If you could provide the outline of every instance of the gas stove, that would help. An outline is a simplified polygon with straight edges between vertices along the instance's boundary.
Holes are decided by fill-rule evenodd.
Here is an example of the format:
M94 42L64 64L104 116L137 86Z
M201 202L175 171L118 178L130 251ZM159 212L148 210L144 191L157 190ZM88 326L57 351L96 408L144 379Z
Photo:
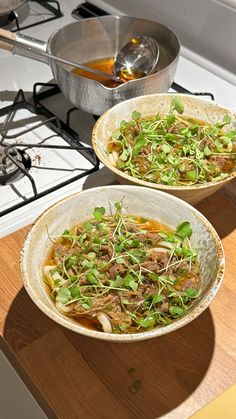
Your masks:
M0 18L0 25L9 30L13 32L20 30L24 30L53 20L63 16L61 11L59 2L56 0L29 0L24 3L19 9L13 10L9 13L7 13Z
M67 195L89 187L115 183L115 178L106 168L99 166L91 145L91 134L95 120L94 116L74 108L62 95L54 81L49 67L42 63L29 60L19 56L11 56L4 51L0 51L1 76L0 81L0 124L2 135L0 150L0 236L6 235L30 223L47 207ZM232 109L236 109L236 86L228 81L228 77L223 77L223 69L217 76L217 67L211 63L211 72L207 67L207 62L199 55L199 64L196 63L196 53L183 47L176 74L175 81L170 90L184 93L188 92L207 95ZM71 0L69 4L64 0L60 4L60 17L20 30L24 33L46 41L54 31L75 20L108 13L120 14L123 12L101 1L95 1L92 8L87 3L78 8L78 0ZM28 26L28 18L21 21L22 27Z

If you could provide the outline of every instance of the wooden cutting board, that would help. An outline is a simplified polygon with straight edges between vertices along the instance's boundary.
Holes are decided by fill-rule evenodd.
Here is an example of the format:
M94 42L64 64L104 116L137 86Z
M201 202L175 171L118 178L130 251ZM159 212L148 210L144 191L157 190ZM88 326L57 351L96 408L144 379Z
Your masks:
M117 344L100 341L78 335L62 328L45 316L33 303L22 286L19 269L19 252L28 228L18 231L0 240L0 324L1 334L0 343L10 360L18 371L49 418L82 419L135 419L139 418L152 419L160 417L171 419L184 419L190 416L236 382L236 221L236 180L222 190L203 201L197 207L215 227L222 240L226 255L226 272L222 287L209 308L193 322L179 330L168 335L145 342L129 344Z

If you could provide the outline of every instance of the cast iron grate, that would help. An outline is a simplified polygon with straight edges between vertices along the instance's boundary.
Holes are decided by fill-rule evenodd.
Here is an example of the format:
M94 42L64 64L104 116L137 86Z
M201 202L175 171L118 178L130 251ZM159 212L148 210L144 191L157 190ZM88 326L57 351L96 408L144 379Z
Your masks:
M25 198L17 188L17 183L10 185L18 197L21 196L22 200L0 212L0 216L5 215L21 207L79 179L99 169L99 162L92 148L86 146L81 143L79 136L70 126L70 116L77 109L73 107L65 115L65 123L58 118L41 103L41 101L52 96L56 95L61 92L56 84L36 83L33 89L33 101L27 100L23 91L19 90L12 104L0 109L0 117L5 117L0 132L0 146L4 149L5 157L11 161L23 174L30 181L32 191L29 197ZM77 173L68 179L59 182L54 186L38 191L37 186L37 181L31 174L30 170L24 167L14 156L14 149L22 152L34 149L40 150L44 149L65 151L63 150L75 151L83 157L83 160L88 162L88 167L81 170L81 167L73 167L73 170L68 169L68 172L73 171L77 171ZM66 142L67 145L47 144L47 138L39 141L37 144L17 141L17 139L43 126L48 126L50 130ZM10 132L12 123L16 118L17 112L23 110L27 110L33 115L40 116L40 121L32 127L25 128L20 132L13 134ZM54 167L47 167L48 170L56 171ZM42 87L45 90L41 92Z
M14 24L16 28L12 28L11 31L14 32L32 27L51 21L58 18L62 17L63 15L61 11L59 2L56 0L30 0L28 5L33 4L31 5L35 4L39 5L42 9L40 13L40 11L36 12L34 12L34 20L36 17L36 21L26 24L20 22L20 18L18 12L19 11L13 11L9 14L8 19L9 23ZM48 17L44 16L48 15Z

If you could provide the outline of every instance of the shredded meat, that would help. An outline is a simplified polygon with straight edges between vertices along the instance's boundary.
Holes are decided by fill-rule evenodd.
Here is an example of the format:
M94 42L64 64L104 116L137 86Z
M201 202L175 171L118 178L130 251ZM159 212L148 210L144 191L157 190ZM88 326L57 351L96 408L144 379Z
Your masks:
M144 300L144 298L141 290L137 291L130 291L123 293L122 292L121 302L123 298L127 299L129 302L129 311L134 311Z
M150 256L148 260L141 264L141 266L153 272L157 272L165 267L166 267L169 257L167 253L168 252L153 252Z
M179 132L178 127L172 126L168 129L168 133L170 133L174 134Z
M168 252L156 252L152 254L155 259L157 263L158 262L162 267L165 267L167 264L169 257Z
M122 264L118 264L116 263L112 265L109 270L109 274L112 279L114 279L117 273L121 271L123 271L123 267Z
M236 137L232 142L232 152L235 153L236 151Z
M143 263L142 262L141 266L146 269L153 272L157 272L159 268L159 264L158 266L157 262L153 261L147 261Z
M198 289L198 281L197 277L192 276L192 277L187 276L183 278L182 278L180 282L176 287L177 290L183 291L191 287L191 288L195 288Z
M150 296L156 293L157 291L158 293L158 286L157 288L156 284L152 283L151 285L146 284L143 286L144 290L144 295L146 296Z
M189 278L184 284L183 288L181 289L185 290L191 287L192 288L196 288L197 290L198 286L196 278L192 277L194 278Z
M101 255L100 258L102 260L109 261L110 259L110 258L109 254L103 254L105 255Z
M93 300L93 304L91 308L91 309L84 308L79 302L74 303L74 308L77 316L84 316L88 315L89 317L93 314L95 314L101 311L107 310L111 309L114 305L118 298L117 296L111 295L110 294L104 297L94 297Z
M87 278L80 278L79 283L79 285L87 285L88 283L89 282L85 279Z
M67 254L68 256L69 251L68 247L61 244L56 244L54 250L54 259L57 264L59 264L63 259Z
M104 254L104 256L107 256L108 254L109 258L111 258L113 253L112 248L108 245L103 245L102 250L102 251Z
M146 155L150 154L151 150L151 147L149 146L144 147L142 149L142 153Z
M200 142L199 144L199 148L202 150L204 150L205 147L208 146L212 143L212 139L208 137L204 137Z
M169 303L166 301L162 303L160 307L160 311L163 312L168 312L169 310Z
M217 173L226 172L230 171L233 167L233 163L230 158L226 157L218 156L212 156L209 158L209 162L213 163L215 165Z
M124 312L121 312L121 310L119 306L117 306L116 309L116 311L111 311L107 313L111 321L112 326L116 326L122 324L120 323L124 323L128 325L129 326L131 325L132 321L129 315Z
M157 234L159 233L149 232L147 233L143 233L139 234L139 240L142 242L148 241L147 240L152 242L152 244L153 244L157 243L160 239L159 235Z

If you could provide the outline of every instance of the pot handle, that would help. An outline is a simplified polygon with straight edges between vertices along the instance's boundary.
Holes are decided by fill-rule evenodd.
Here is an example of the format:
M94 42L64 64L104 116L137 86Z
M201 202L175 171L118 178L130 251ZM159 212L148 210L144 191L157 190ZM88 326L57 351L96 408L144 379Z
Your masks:
M30 37L20 33L13 33L9 31L0 28L0 35L4 36L4 37L9 39L9 44L7 42L0 40L0 49L4 49L15 54L31 58L35 60L44 62L44 63L48 64L48 58L43 56L37 55L37 51L36 53L35 50L46 52L47 48L47 42ZM11 41L14 41L14 45L10 44ZM33 47L34 51L29 50ZM21 44L25 49L21 48Z
M16 34L6 30L0 28L0 34L9 39L11 39L15 40L16 36ZM0 41L0 49L8 50L6 51L12 52L14 47L13 46L13 45L7 43L2 41Z

